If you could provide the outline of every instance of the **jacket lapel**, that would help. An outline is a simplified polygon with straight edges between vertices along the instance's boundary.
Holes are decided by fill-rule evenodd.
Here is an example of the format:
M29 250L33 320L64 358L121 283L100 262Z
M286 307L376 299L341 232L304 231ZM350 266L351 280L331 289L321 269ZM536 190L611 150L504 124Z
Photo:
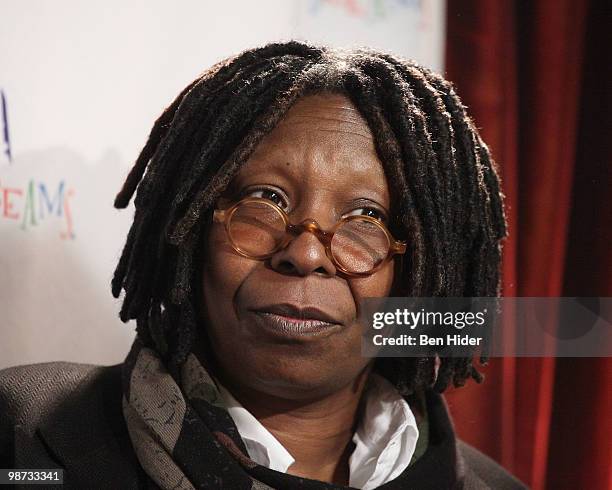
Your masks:
M48 451L50 457L62 464L65 470L65 483L78 488L141 488L144 481L142 471L133 450L125 425L121 409L121 398L120 365L93 369L76 388L44 421L37 432Z

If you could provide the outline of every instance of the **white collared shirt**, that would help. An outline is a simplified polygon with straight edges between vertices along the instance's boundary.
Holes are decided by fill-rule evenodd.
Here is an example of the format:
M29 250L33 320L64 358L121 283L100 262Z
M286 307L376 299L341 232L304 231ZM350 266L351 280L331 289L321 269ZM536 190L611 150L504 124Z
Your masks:
M355 448L349 459L349 486L366 490L370 490L392 480L401 474L409 464L415 450L419 433L414 415L406 401L386 379L376 374L371 374L365 394L365 406L362 418L353 437ZM277 471L285 473L295 460L282 444L247 410L216 380L222 399L242 438L251 459L261 465Z

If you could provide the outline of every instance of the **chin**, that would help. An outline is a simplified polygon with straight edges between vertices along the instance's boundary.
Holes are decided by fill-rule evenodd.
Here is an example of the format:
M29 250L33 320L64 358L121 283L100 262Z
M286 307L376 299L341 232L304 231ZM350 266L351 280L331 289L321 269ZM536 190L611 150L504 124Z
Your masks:
M297 400L298 399L311 399L326 396L337 391L353 382L364 366L352 366L349 370L338 365L337 359L297 359L277 355L273 357L267 357L263 363L260 358L252 364L243 359L241 373L232 373L238 376L237 382L253 390L281 398Z

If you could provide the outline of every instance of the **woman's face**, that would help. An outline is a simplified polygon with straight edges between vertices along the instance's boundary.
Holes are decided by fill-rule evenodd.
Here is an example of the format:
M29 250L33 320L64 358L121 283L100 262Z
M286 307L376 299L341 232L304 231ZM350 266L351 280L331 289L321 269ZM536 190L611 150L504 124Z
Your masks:
M370 360L361 356L361 328L356 325L357 305L361 298L389 295L393 279L393 264L392 260L369 277L355 278L341 277L326 254L324 246L312 233L304 232L266 261L254 260L238 255L230 245L223 223L213 223L208 231L203 274L203 314L211 350L215 356L219 376L232 386L283 398L296 399L324 396L346 387L364 371ZM287 211L291 222L298 223L307 218L315 219L323 230L330 230L342 216L354 214L387 217L390 212L390 196L382 165L376 153L373 137L366 123L347 97L327 94L304 97L297 102L273 131L264 139L233 181L225 196L229 202L248 196L267 198ZM325 316L330 322L315 333L302 334L295 310L318 309L303 316ZM278 328L286 324L296 328Z

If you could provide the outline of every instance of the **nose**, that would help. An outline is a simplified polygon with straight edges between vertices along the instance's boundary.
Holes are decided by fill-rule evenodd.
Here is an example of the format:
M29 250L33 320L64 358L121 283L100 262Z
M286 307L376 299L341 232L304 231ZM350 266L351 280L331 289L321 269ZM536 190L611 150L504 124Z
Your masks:
M306 276L312 274L318 274L331 277L336 274L336 268L331 260L327 256L324 246L318 238L311 232L305 230L301 233L292 239L290 243L283 249L279 251L271 257L270 264L273 269L280 273L293 275Z

